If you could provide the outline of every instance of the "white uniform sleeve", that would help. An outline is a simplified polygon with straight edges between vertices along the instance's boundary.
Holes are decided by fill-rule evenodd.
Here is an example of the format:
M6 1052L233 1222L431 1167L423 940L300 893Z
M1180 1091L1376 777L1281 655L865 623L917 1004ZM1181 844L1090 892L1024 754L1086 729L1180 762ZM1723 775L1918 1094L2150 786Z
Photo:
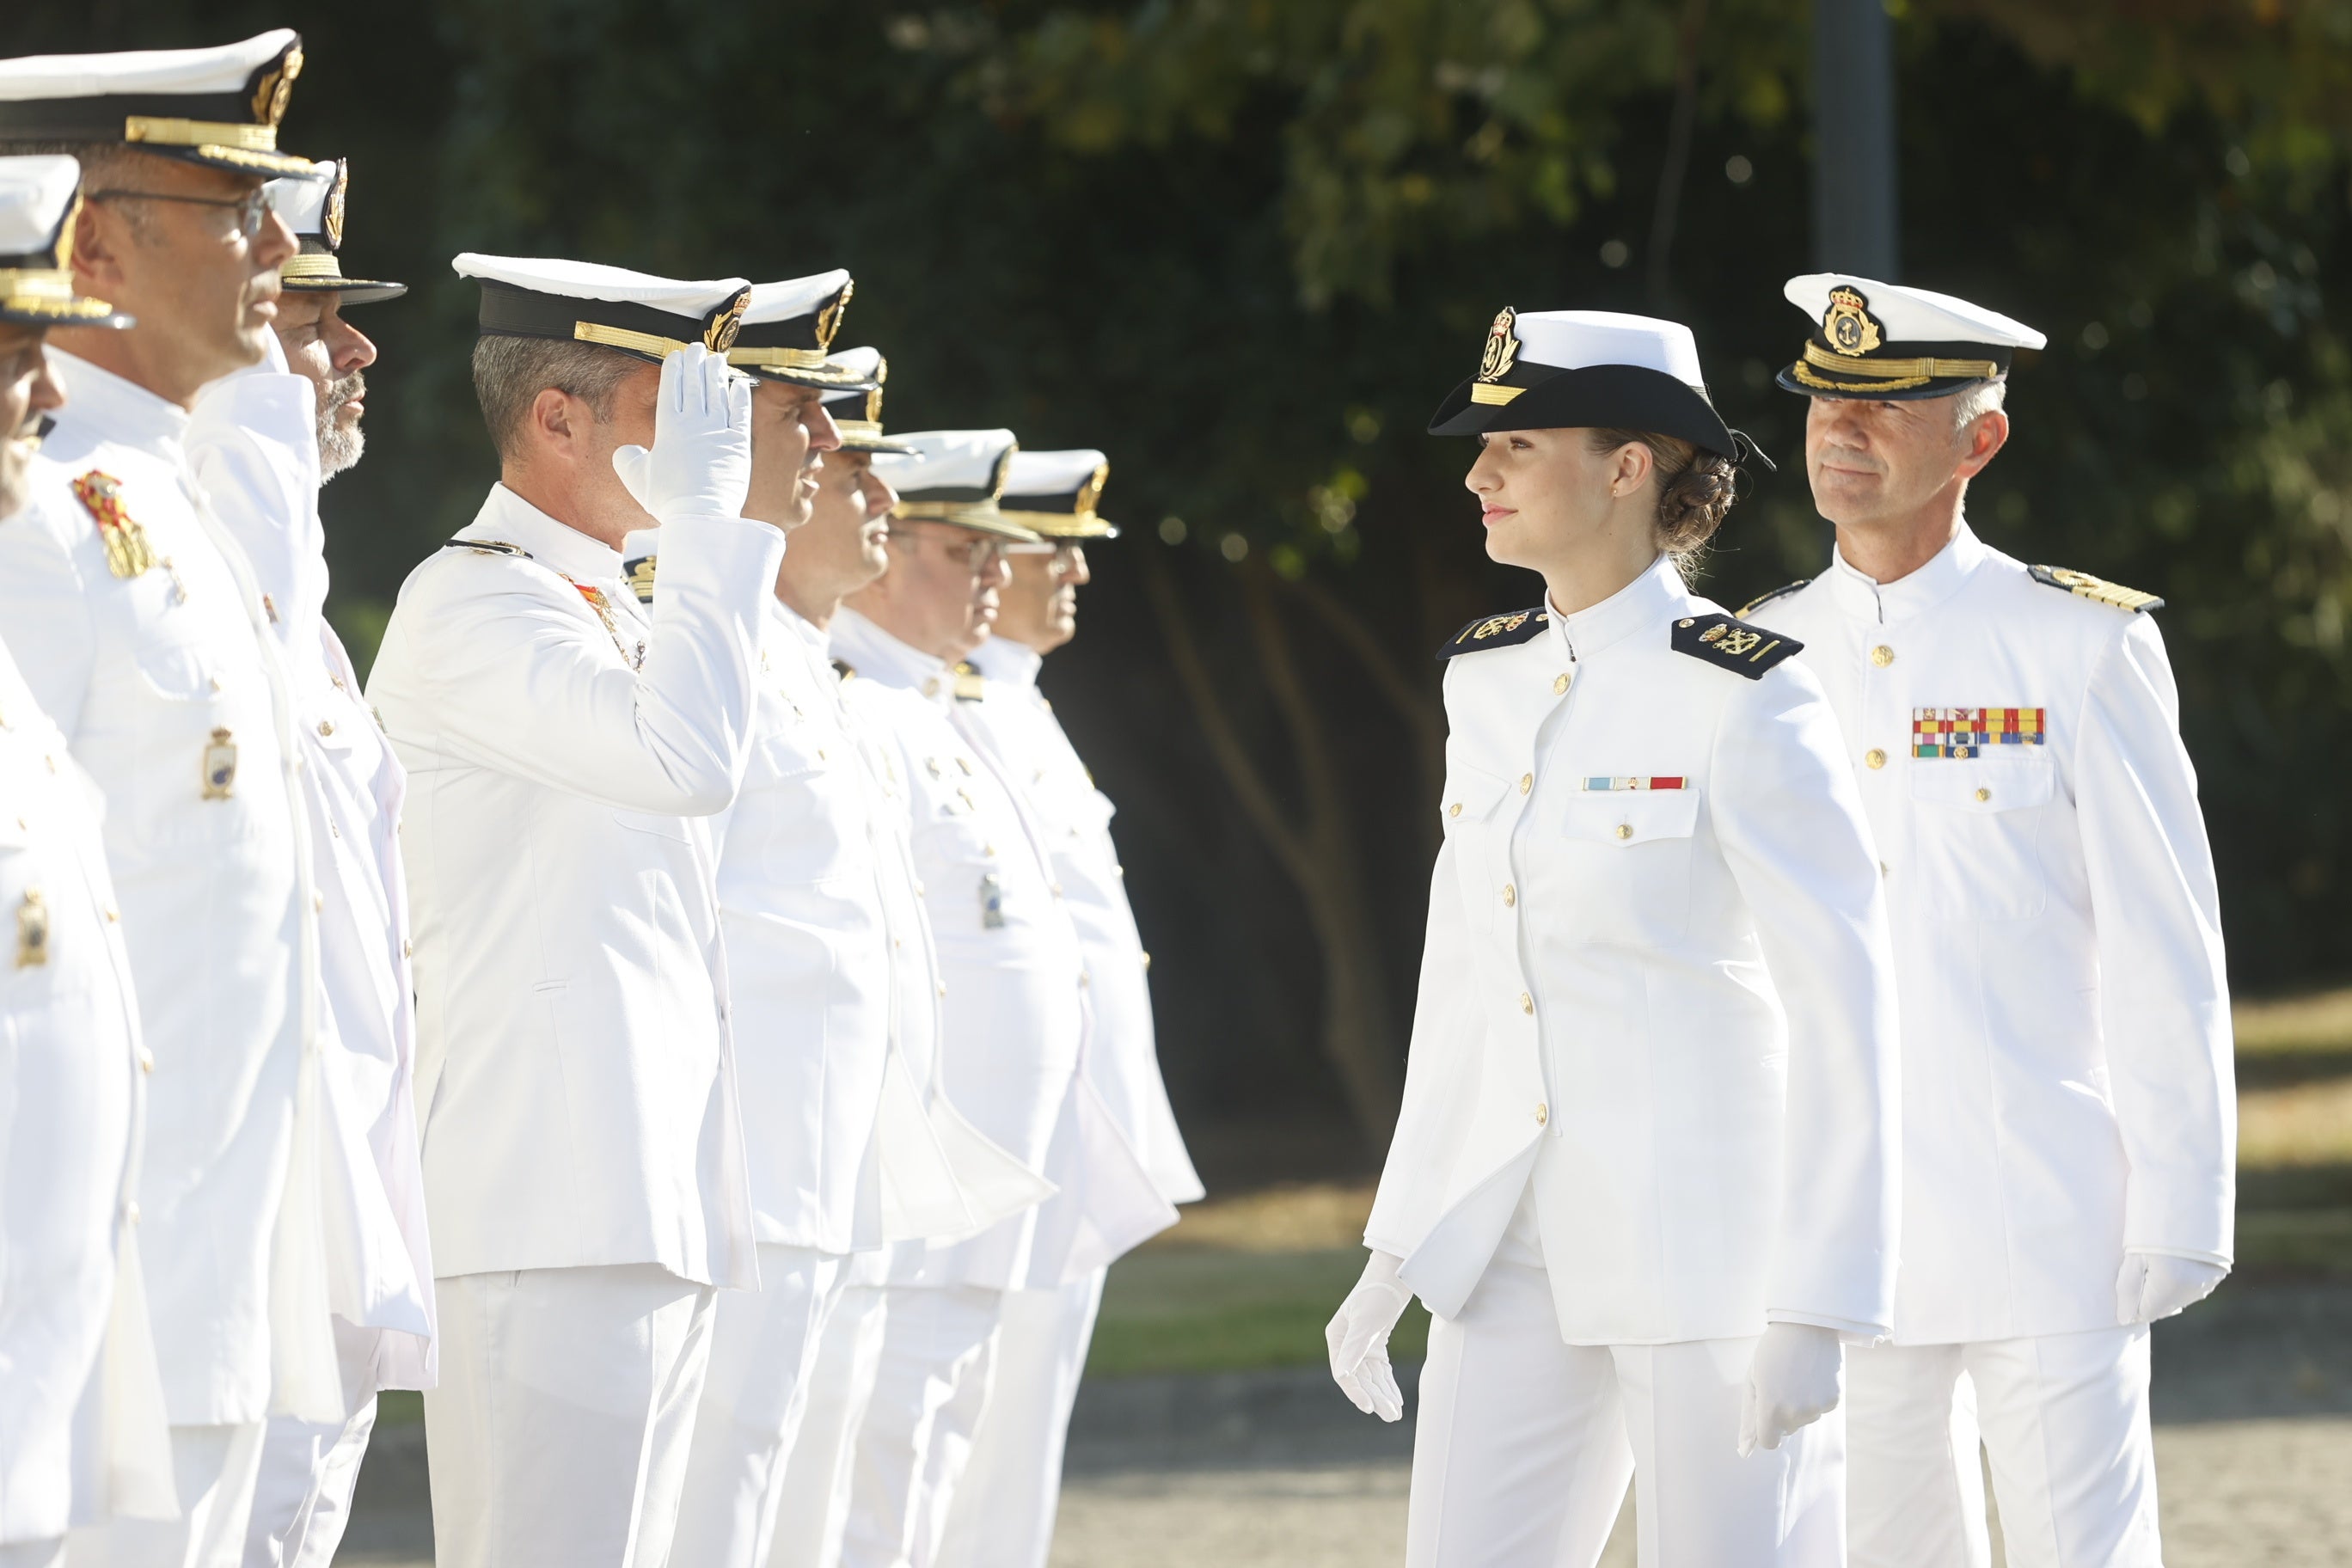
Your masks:
M759 630L784 546L782 533L761 522L712 517L674 519L664 525L661 580L642 671L617 662L608 633L563 579L531 561L469 555L443 563L413 579L391 626L371 689L385 683L389 664L400 695L383 709L396 739L412 739L448 756L626 810L706 816L730 804L748 760Z
M1446 1169L1450 1150L1435 1146L1448 1123L1447 1105L1473 1061L1466 1049L1482 1037L1469 978L1476 965L1462 910L1454 843L1450 837L1440 847L1433 871L1429 914L1402 1106L1364 1237L1367 1247L1403 1258L1411 1255L1439 1215L1435 1206L1445 1195L1433 1189L1429 1173Z
M2228 1265L2232 1251L2236 1129L2231 1029L2216 882L2192 765L2179 735L2177 690L2155 622L2137 615L2094 668L2078 731L2074 786L2096 932L2104 1036L2116 1114L2128 1163L2125 1227L2126 1248L2172 1254Z
M96 663L96 635L80 566L60 535L56 520L43 513L44 505L76 505L70 497L42 496L20 513L0 522L0 626L37 703L69 739L79 731L80 715ZM62 473L53 468L35 476L37 483L62 481Z
M1787 1093L1780 1222L1767 1279L1767 1318L1881 1335L1892 1331L1899 1178L1898 1031L1892 947L1876 855L1834 717L1812 672L1793 662L1777 668L1727 709L1710 769L1712 825L1750 912L1788 1026Z

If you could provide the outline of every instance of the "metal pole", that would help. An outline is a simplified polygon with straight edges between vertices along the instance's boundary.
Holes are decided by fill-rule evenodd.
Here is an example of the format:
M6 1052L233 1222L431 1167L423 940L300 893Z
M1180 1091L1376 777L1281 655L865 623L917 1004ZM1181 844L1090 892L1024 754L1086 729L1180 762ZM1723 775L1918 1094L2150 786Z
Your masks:
M1813 0L1814 125L1816 142L1813 201L1813 247L1816 266L1889 281L1898 280L1897 196L1891 28L1883 0Z

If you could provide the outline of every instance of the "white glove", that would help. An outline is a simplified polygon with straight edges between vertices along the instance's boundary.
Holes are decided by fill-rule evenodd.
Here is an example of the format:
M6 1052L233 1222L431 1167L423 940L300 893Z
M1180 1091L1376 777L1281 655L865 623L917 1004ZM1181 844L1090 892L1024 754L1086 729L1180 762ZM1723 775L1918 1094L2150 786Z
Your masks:
M1359 1409L1393 1423L1402 1416L1402 1398L1386 1352L1390 1335L1412 1297L1399 1278L1402 1260L1394 1255L1373 1250L1361 1278L1326 1328L1331 1371L1336 1383Z
M1777 1449L1782 1440L1834 1409L1842 1401L1843 1373L1843 1347L1837 1330L1790 1321L1769 1323L1753 1353L1743 1402L1738 1447L1743 1459L1759 1448Z
M748 493L751 467L751 380L731 369L723 355L711 354L700 342L691 342L666 356L661 368L654 447L623 446L613 452L614 468L635 500L659 521L685 516L740 517Z
M2178 1313L2210 1295L2227 1275L2227 1268L2204 1260L2165 1254L2127 1251L2116 1281L2117 1323L2126 1325L2151 1322Z

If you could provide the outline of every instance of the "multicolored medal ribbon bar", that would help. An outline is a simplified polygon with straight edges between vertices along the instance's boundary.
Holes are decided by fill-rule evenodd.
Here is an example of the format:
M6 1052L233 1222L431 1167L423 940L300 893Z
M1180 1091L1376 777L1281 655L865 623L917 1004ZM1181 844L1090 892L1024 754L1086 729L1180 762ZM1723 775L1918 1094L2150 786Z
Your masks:
M1680 776L1595 776L1584 778L1581 788L1588 792L1650 791L1678 791L1686 787L1686 778Z
M1993 746L2043 745L2046 734L2045 709L2038 708L1922 708L1914 710L1912 754L1917 758L1968 758Z

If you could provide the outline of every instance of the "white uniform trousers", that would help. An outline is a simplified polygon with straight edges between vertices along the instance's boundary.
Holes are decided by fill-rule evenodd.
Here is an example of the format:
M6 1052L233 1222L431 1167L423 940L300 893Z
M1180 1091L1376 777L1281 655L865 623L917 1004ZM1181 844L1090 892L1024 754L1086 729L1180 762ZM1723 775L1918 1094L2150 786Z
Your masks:
M768 1561L783 1489L786 1458L801 1426L811 1373L826 1319L838 1299L845 1258L804 1247L762 1244L758 1249L761 1286L758 1291L722 1291L718 1302L709 1373L695 1424L671 1560L683 1568L761 1568Z
M850 1507L842 1558L845 1568L936 1568L945 1524L991 1385L1004 1291L974 1286L892 1288L886 1306L881 1351L872 1395L856 1438Z
M351 1500L377 1415L377 1399L370 1395L343 1424L331 1425L275 1416L267 1424L260 1468L245 1553L245 1568L328 1568L348 1525Z
M708 1363L716 1291L649 1263L455 1276L437 1279L440 1383L424 1397L437 1568L662 1568L667 1562L688 1448Z
M1737 1453L1739 1415L1754 1338L1591 1348L1563 1343L1548 1275L1540 1268L1492 1262L1456 1318L1433 1320L1422 1382L1408 1516L1407 1568L1592 1568L1608 1541L1630 1477L1635 1485L1641 1568L1843 1568L1843 1428L1838 1411L1744 1461Z
M2011 1568L2160 1568L2158 1496L2149 1413L2150 1341L2146 1325L1947 1346L1883 1346L1848 1352L1851 1568L1984 1568L1990 1560L1976 1433L1979 1428L1997 1500L2006 1560ZM1962 1395L1954 1391L1960 1384L1973 1385L1973 1420Z
M768 1568L834 1568L841 1560L851 1500L857 1435L871 1400L879 1365L888 1294L880 1284L861 1282L845 1285L821 1331L815 1363L807 1380L805 1404L798 1436L786 1455L783 1486Z
M170 1427L174 1481L183 1517L167 1522L115 1518L70 1531L68 1559L74 1568L236 1568L242 1562L262 1453L265 1423Z
M1101 1300L1107 1268L1096 1268L1086 1278L1058 1289L1009 1290L1003 1299L992 1385L950 1513L940 1555L941 1568L1046 1568L1056 1515L1068 1426Z
M38 1540L0 1544L0 1568L65 1568L66 1537L58 1536Z

